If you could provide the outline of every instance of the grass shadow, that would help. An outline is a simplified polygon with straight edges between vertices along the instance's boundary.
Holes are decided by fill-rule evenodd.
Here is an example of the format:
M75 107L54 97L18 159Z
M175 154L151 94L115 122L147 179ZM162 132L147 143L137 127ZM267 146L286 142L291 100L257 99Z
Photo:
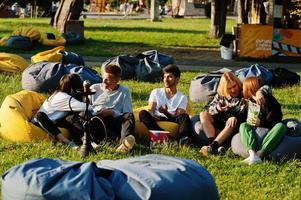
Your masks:
M183 33L188 34L186 33L197 34L207 34L208 31L204 31L200 30L200 31L193 30L189 30L171 29L159 28L155 28L149 27L151 28L145 27L118 27L110 26L107 26L103 27L86 27L85 30L88 31L94 32L97 31L116 32L150 32L169 33Z

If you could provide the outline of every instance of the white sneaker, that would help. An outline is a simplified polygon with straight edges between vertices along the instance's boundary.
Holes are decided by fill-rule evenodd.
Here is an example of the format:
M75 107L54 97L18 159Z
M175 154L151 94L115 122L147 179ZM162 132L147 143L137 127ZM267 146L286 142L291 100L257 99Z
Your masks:
M246 158L242 161L240 162L247 164L249 164L250 158L250 156Z
M248 162L249 165L261 163L262 161L260 157L256 155L255 156L249 159L249 164Z
M91 142L91 144L94 150L95 149L99 149L102 145L100 144L94 143L96 142Z
M225 155L226 154L226 150L223 146L219 146L221 147L218 147L217 153L220 155Z
M116 149L116 152L122 153L126 153L128 152L134 147L135 143L135 137L132 135L128 135L128 136L123 139L125 140L123 140L121 145Z

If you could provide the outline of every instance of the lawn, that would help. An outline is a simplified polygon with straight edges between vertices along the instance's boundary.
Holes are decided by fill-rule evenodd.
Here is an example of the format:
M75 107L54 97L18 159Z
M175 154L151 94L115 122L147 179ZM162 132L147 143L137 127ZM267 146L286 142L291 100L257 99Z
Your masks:
M109 56L123 54L135 54L145 50L153 49L157 49L163 52L169 52L169 49L178 48L194 48L192 49L206 48L213 49L219 47L219 39L209 40L207 36L210 25L209 19L179 19L163 18L162 22L153 23L145 19L130 20L124 19L120 20L108 19L85 19L85 41L84 45L74 46L68 46L66 49L70 51L74 51L82 55ZM0 19L0 38L10 34L18 27L29 26L36 28L43 34L50 32L57 33L49 24L50 18L42 18L40 19ZM18 51L21 53L35 53L45 49L52 48L39 45L30 51ZM237 22L234 20L227 20L227 32L231 32L231 27ZM0 47L0 51L13 51L2 47Z
M59 144L54 145L50 142L26 143L17 143L0 140L0 175L11 167L33 158L45 157L69 160L97 161L103 159L116 159L153 153L175 156L194 160L206 168L215 177L221 199L301 199L301 160L292 160L288 162L277 162L266 161L259 165L249 166L241 163L242 158L235 157L229 149L225 156L213 156L206 158L200 156L197 148L189 147L179 147L173 144L159 146L155 148L142 145L137 145L132 152L124 155L116 154L114 144L106 145L95 154L83 159L75 152ZM85 31L86 37L91 39L91 43L87 41L84 46L67 47L67 49L86 55L90 54L97 55L115 55L119 53L132 53L145 48L173 48L179 46L184 48L189 47L193 48L204 47L216 48L219 41L205 41L199 45L192 46L206 37L205 30L208 26L208 20L202 19L175 19L165 19L159 23L151 23L145 20L144 23L137 23L137 20L92 20L84 21L89 28ZM292 87L274 88L273 93L282 105L284 118L294 117L301 120L301 87L300 85ZM161 87L163 83L152 83L132 81L122 81L123 84L129 87L132 93L134 108L145 105L150 92L153 88ZM21 90L21 74L8 74L0 73L0 104L7 95L12 94ZM0 19L0 36L10 33L16 25L29 24L22 20ZM179 86L179 90L188 95L189 91L190 81L198 72L183 72ZM42 31L54 31L50 28L45 26L47 19L29 20L30 25L37 27ZM192 103L195 114L201 111L204 104L198 103ZM176 30L176 34L166 41L163 36L167 35ZM143 30L144 34L138 37L139 30ZM43 48L39 47L28 53L32 53ZM2 47L0 51L7 51ZM100 68L94 68L99 72ZM187 33L187 37L183 38Z

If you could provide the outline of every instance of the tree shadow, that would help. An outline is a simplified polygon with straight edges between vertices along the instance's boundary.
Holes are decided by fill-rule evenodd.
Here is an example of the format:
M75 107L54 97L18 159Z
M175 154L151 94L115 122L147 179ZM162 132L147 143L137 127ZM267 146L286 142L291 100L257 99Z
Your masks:
M99 26L101 27L85 27L85 30L88 31L97 31L116 32L120 32L118 31L127 32L150 32L169 33L183 33L188 34L186 33L199 34L207 34L207 31L186 30L172 29L159 28L147 27L119 27L109 26L103 27Z

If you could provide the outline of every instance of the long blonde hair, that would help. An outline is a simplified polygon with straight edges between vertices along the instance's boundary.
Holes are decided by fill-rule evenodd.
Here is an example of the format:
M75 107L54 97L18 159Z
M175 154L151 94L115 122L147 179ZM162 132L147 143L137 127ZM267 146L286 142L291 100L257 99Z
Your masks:
M245 79L243 83L243 96L245 99L249 99L251 96L255 96L256 93L260 88L263 84L263 82L261 78L257 77L249 77Z
M221 96L229 96L230 94L228 92L227 87L228 89L228 84L232 82L236 82L237 86L238 85L240 91L242 88L242 84L240 80L238 78L233 72L225 72L221 77L217 90L217 93Z

